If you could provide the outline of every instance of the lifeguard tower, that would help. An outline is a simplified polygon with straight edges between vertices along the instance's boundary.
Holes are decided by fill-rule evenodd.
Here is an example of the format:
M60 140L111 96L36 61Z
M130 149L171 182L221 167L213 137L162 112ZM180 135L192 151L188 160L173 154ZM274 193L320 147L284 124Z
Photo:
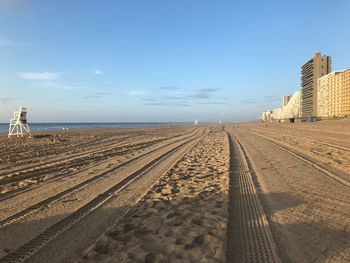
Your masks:
M21 106L19 110L14 112L14 118L10 120L9 126L9 130L8 137L16 135L18 138L19 136L23 137L23 132L26 132L30 134L30 130L29 126L27 122L27 110L26 108Z

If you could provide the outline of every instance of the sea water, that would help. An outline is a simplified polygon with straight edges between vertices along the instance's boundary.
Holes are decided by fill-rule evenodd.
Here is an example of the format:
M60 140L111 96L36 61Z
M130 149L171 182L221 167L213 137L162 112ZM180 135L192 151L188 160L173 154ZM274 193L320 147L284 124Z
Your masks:
M138 126L161 125L168 125L173 123L167 122L121 122L119 123L29 123L29 126L32 131L38 131L61 130L66 129L87 128L112 128L119 127ZM0 132L8 132L8 124L2 123L0 123ZM184 123L175 123L178 124L186 124Z

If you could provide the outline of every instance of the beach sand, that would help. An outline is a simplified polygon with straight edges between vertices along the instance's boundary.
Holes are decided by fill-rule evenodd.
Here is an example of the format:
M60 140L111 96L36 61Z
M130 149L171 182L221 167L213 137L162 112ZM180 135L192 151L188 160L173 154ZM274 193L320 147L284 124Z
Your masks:
M247 153L255 173L257 183L256 185L266 213L277 249L282 262L350 262L350 172L349 168L350 160L350 123L348 119L339 121L325 121L314 123L249 123L235 125L231 127L241 142ZM280 145L312 162L307 162L275 145ZM326 168L326 172L317 168Z
M115 262L225 262L225 254L228 195L228 167L229 159L227 135L219 130L207 136L177 163L167 173L128 214L101 238L96 243L83 257L82 262L106 261L111 260Z
M89 262L225 262L227 251L236 247L227 247L227 233L229 198L229 166L231 154L226 131L233 132L242 145L251 164L253 181L271 230L278 254L282 262L350 262L350 192L346 182L350 182L350 121L324 121L316 123L249 123L197 126L183 126L171 125L109 129L89 129L48 132L33 132L33 138L7 139L5 135L0 135L0 224L13 216L20 215L16 221L0 229L0 259L41 233L52 225L67 217L91 200L100 196L110 187L165 153L187 141L198 144L184 144L181 153L163 161L143 178L126 188L124 192L116 195L114 201L83 219L63 233L39 253L48 262L61 262L69 248L81 243L79 247L72 249L66 257L68 261ZM311 161L306 162L274 145L279 144ZM315 164L327 169L341 180L332 177L318 169ZM53 202L46 203L57 194L69 192ZM21 212L34 207L33 211L21 219ZM77 185L82 185L79 189L72 191ZM125 164L122 168L112 169ZM53 250L57 256L51 256Z
M29 187L44 182L50 177L63 173L67 176L71 173L76 173L90 165L95 165L107 158L118 157L122 155L116 152L111 156L110 152L117 148L120 153L133 148L133 145L170 138L193 130L192 126L170 125L164 125L160 126L128 127L121 128L77 129L58 131L37 131L32 133L32 138L28 138L28 134L23 138L12 137L9 140L5 134L0 135L0 181L6 179L24 174L33 168L39 171L38 167L45 168L45 173L37 176L29 176L25 179L12 184L0 185L0 194L4 194L10 191Z

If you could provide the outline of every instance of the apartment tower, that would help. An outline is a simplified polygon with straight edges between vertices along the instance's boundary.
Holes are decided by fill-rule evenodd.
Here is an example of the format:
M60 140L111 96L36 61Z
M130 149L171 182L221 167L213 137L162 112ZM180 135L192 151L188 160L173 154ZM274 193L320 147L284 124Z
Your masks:
M343 71L334 71L318 79L317 98L317 116L322 117L335 117L342 116L341 103L342 97L342 88L341 84L343 75Z
M288 95L284 95L283 98L283 106L286 106L291 98L292 97Z
M318 116L323 117L341 117L350 116L350 69L345 69L347 70L334 71L318 79L318 87L317 106L317 110Z
M323 76L331 72L331 56L322 55L319 51L313 54L311 59L301 67L301 86L302 90L301 99L301 111L302 117L317 116L317 89L318 79Z
M342 96L341 101L341 111L343 116L350 116L350 69L346 69L348 70L344 70L342 74L341 85L341 92Z

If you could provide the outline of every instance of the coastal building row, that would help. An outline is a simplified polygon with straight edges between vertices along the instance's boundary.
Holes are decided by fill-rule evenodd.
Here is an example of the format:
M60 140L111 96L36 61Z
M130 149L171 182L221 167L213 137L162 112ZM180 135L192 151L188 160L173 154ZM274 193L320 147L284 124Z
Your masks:
M331 72L331 57L316 52L309 61L306 62L301 68L301 90L296 92L291 96L283 96L282 108L278 108L261 113L261 120L265 122L274 121L284 121L288 120L293 121L296 119L308 119L316 117L326 118L343 117L350 116L350 69Z
M282 100L283 104L282 108L277 108L263 112L262 112L261 116L261 120L264 122L271 122L285 120L293 121L301 117L301 111L300 113L301 103L301 91L296 91L290 96L283 96Z

